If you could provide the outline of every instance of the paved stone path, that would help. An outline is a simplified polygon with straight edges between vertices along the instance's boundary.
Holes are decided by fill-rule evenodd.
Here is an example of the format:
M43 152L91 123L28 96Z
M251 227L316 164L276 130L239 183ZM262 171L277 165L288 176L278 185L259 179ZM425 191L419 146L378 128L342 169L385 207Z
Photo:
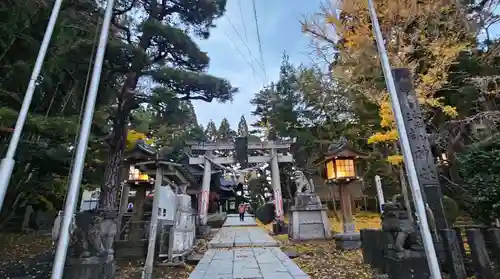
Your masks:
M296 279L309 279L309 276L302 271L292 260L277 247L267 247L270 246L278 246L278 243L261 228L257 227L232 227L233 221L229 215L225 225L216 235L209 245L210 248L230 248L228 249L209 249L204 255L202 259L190 275L189 279ZM255 222L254 218L247 218L251 221Z
M245 216L244 221L240 221L239 216L238 214L229 214L228 213L227 218L223 226L224 227L246 226L256 226L257 224L254 217L252 216Z
M276 247L280 245L262 229L257 227L222 227L213 239L209 243L209 248L221 248L244 247Z

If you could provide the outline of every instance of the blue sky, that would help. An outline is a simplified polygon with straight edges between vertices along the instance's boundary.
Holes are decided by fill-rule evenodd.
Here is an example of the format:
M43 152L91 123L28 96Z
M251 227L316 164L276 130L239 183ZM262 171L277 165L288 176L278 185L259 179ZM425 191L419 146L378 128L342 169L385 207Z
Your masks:
M259 51L252 5L252 0L228 0L226 15L216 22L217 27L212 29L210 39L197 41L201 49L207 52L211 60L208 72L213 75L227 79L236 87L240 89L233 103L220 104L215 101L208 103L200 101L194 101L195 108L199 123L205 126L212 118L218 126L224 117L228 118L233 129L236 129L241 116L244 115L250 125L255 119L251 114L253 107L249 102L253 95L261 89L264 84L277 80L278 76L282 53L286 51L294 65L308 64L311 60L310 38L301 32L300 21L318 11L325 0L255 0L260 32L267 79L264 78L263 72L258 63L260 62ZM497 24L490 29L492 37L498 37L500 30ZM483 39L485 34L481 34L478 39ZM249 53L248 48L253 55Z
M250 113L253 109L249 102L253 95L263 87L265 80L262 70L259 66L260 58L252 5L252 0L228 0L226 15L216 22L217 27L212 29L210 39L203 41L198 41L200 48L208 53L211 60L208 72L213 75L224 78L230 81L232 85L239 88L240 92L236 95L233 103L220 104L215 101L210 103L195 100L194 104L199 123L205 126L212 118L218 126L223 117L228 118L233 129L236 129L242 113L249 124L255 120ZM312 50L308 47L311 40L302 32L299 21L319 10L323 0L255 0L265 66L268 82L276 80L278 76L282 53L286 51L292 62L297 65L301 63L307 64L310 60L308 53ZM249 53L248 48L257 60L256 62ZM243 16L241 18L240 4ZM256 75L252 68L249 64L255 69Z

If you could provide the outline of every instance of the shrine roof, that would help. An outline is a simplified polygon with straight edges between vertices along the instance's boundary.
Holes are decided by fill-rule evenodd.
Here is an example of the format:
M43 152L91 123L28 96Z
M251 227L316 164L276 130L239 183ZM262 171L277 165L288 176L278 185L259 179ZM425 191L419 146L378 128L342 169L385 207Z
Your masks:
M340 157L340 158L344 157L344 158L348 157L355 158L365 158L369 155L356 150L348 140L343 136L339 141L333 143L328 147L327 151L322 153L320 158L316 159L313 164L317 165L323 163L327 160L334 158Z
M125 158L124 160L126 164L138 167L142 171L152 176L156 175L156 169L159 165L163 167L164 171L164 179L170 182L178 185L189 184L189 188L199 187L198 182L190 167L181 163L174 162L168 155L160 150L148 145L143 140L138 140L135 146L130 150L125 153Z

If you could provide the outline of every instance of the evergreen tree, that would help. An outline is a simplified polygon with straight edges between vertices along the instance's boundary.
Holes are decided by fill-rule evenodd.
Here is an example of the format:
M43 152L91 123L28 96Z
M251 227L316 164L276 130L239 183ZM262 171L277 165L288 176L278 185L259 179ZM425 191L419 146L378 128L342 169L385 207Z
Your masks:
M243 137L247 137L248 135L248 126L245 118L243 114L238 125L238 136Z
M195 99L209 102L215 99L225 102L232 99L233 95L237 90L230 85L228 81L206 74L204 70L208 67L209 59L206 52L202 52L190 36L197 36L203 39L207 39L216 19L224 14L227 0L199 1L179 1L167 0L160 3L152 0L139 1L126 0L119 3L113 22L115 34L121 38L120 43L110 44L108 55L114 59L110 62L115 70L123 73L123 82L116 98L118 102L112 116L112 133L109 138L110 157L107 161L105 180L102 187L100 207L108 209L116 208L117 191L121 182L119 172L123 159L129 118L132 110L138 108L140 104L150 103L160 116L166 110L183 108L175 102ZM145 79L157 86L150 92L141 92L139 85Z
M298 90L298 83L296 70L289 60L289 57L285 54L283 54L279 80L258 92L250 102L257 108L251 114L258 117L256 122L251 126L258 128L266 134L269 139L273 140L277 138L291 137L295 128L299 126L299 113L298 109L301 99Z
M221 123L217 132L217 140L223 142L231 141L236 134L236 132L235 131L231 129L230 124L227 118L224 118L221 122Z
M85 100L87 77L97 31L97 25L101 25L102 11L95 1L73 1L64 3L54 29L54 35L49 46L42 70L36 84L35 91L16 153L16 166L13 171L0 214L0 228L16 214L11 214L28 203L37 208L53 211L63 208L63 199L67 191L68 175L74 149L75 138L78 132L81 108ZM22 1L6 0L0 2L0 54L0 150L5 151L10 139L43 36L54 1L42 0L28 0ZM107 124L107 106L117 90L117 76L122 75L109 69L107 57L103 70L87 153L82 183L82 187L98 187L102 182L105 157L101 141L109 132ZM115 39L114 34L110 34L110 42Z
M200 124L195 128L190 131L190 135L189 138L190 140L194 140L202 142L206 141L207 139L203 126L203 125Z
M205 130L205 136L207 141L211 142L215 142L217 139L217 128L215 122L212 120L210 120Z
M272 98L275 93L274 86L273 82L271 85L262 89L251 99L250 103L255 106L255 110L251 112L253 116L257 116L257 121L250 125L257 129L251 132L253 133L260 132L268 136L269 136L270 121L272 117L273 102Z

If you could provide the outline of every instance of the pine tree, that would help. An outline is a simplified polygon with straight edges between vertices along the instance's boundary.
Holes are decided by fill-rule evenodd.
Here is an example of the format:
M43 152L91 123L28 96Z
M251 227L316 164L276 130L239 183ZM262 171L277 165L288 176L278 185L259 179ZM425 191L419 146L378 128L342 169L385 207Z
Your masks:
M248 126L245 118L243 114L238 125L238 136L243 137L247 137L248 135Z
M289 60L289 57L284 53L280 70L280 76L278 81L263 89L255 95L251 102L256 108L251 114L258 117L257 121L252 125L267 134L268 139L273 140L277 138L293 137L294 128L298 126L300 113L297 109L301 99L298 93L298 83L296 70Z
M211 142L215 142L217 139L217 128L215 122L212 120L210 120L205 130L205 136L207 141Z
M205 142L207 139L203 126L201 124L196 127L192 129L191 129L189 137L190 140L194 140L202 142Z
M117 5L113 22L113 30L121 40L109 45L107 53L109 59L108 63L112 65L114 70L123 74L123 81L115 99L118 103L112 117L112 133L109 137L110 157L107 161L105 180L102 186L100 206L106 209L115 209L117 192L121 182L119 173L123 159L129 118L132 111L145 103L152 104L160 115L166 109L177 108L171 103L195 99L209 102L215 99L222 101L230 101L237 90L230 85L228 81L207 74L204 70L208 67L209 59L206 52L202 52L190 36L197 36L207 40L216 19L225 13L226 0L200 1L180 1L166 0L161 2L150 0L139 1L125 0ZM140 83L144 80L149 80L157 86L150 92L141 92Z
M236 132L235 131L231 129L230 124L227 118L224 118L221 122L221 123L217 132L217 140L223 142L231 141L236 134Z

